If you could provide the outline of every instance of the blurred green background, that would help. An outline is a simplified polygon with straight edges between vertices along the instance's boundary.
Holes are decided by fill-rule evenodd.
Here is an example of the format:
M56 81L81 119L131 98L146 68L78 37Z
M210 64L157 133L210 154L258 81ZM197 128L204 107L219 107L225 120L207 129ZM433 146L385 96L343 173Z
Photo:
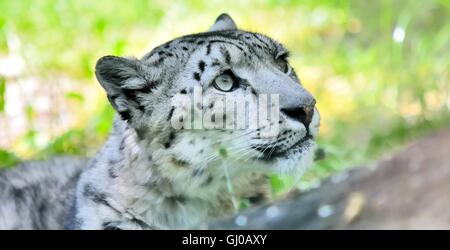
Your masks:
M291 62L304 84L317 98L322 117L320 145L326 152L326 158L316 163L299 184L300 188L306 188L332 173L351 166L369 165L377 159L390 155L406 143L423 134L450 124L450 71L450 0L411 1L336 1L314 0L218 1L214 0L170 1L131 0L127 1L1 0L0 8L0 167L11 166L23 160L45 158L57 154L92 155L105 139L110 129L113 112L93 74L94 64L99 57L107 54L140 56L163 42L188 33L206 31L220 13L227 12L233 17L240 28L264 33L284 43L292 52ZM293 177L273 176L273 187L276 192L281 192L293 186Z

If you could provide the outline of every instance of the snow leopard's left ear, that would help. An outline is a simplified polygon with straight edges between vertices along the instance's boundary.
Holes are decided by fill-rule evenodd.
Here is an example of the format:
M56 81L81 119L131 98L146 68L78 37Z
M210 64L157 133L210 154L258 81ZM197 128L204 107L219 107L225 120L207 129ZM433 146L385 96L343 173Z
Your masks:
M95 69L95 73L98 80L101 85L105 90L109 101L115 110L119 113L123 120L128 120L141 115L149 108L147 104L149 103L150 94L155 86L154 81L149 81L150 76L148 75L151 70L149 69L138 60L113 56L105 56L98 60Z
M232 30L237 30L237 27L235 23L231 17L228 14L224 13L220 15L219 15L216 20L215 22L209 30L210 32L213 31Z

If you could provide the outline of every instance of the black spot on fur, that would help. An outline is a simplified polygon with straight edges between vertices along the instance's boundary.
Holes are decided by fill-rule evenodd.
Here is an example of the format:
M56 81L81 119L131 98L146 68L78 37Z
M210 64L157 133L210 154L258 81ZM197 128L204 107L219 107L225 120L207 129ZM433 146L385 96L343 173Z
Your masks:
M169 136L168 141L164 143L164 147L167 148L169 148L170 147L172 142L175 138L175 134L172 130L172 132L170 132Z
M199 64L199 68L201 72L204 72L205 68L205 64L206 65L204 61L200 61Z
M182 89L180 92L180 94L186 94L187 93L186 89Z
M123 110L125 111L120 111L118 112L121 118L121 119L125 121L130 120L131 116L130 111L128 110Z
M103 193L98 192L93 185L89 183L85 185L83 189L83 196L90 199L96 203L104 204L107 205L106 199L106 195Z
M188 48L184 46L181 48L185 51L189 50L188 49Z
M108 169L108 173L109 177L113 178L114 179L118 177L118 175L116 169L112 166L111 165Z
M211 51L211 44L208 44L207 47L206 55L209 55Z
M199 41L198 40L197 45L201 45L204 44L204 41Z
M175 132L171 132L169 135L169 139L171 140L175 139Z
M174 109L175 109L173 106L169 112L169 114L167 120L167 121L171 120L171 119L173 115Z
M231 60L231 56L227 49L222 48L221 51L223 55L225 58L225 62L228 64L230 64Z
M152 64L156 65L160 64L167 58L163 57L161 57L157 60L159 61L157 61Z
M200 73L196 72L193 74L194 79L198 81L200 81Z
M160 51L159 50L158 55L160 55L160 56L165 54L165 52L164 51Z
M112 158L111 157L108 161L108 164L111 165L115 165L120 162L120 159ZM94 165L93 163L92 165Z
M146 106L144 105L138 105L138 109L143 113L147 112L146 111Z
M13 187L11 190L13 196L15 200L17 200L22 199L24 195L23 194L23 190L19 188Z
M176 166L181 167L185 167L189 165L190 164L186 161L179 159L175 158L177 157L172 157L171 160L172 164L174 164Z

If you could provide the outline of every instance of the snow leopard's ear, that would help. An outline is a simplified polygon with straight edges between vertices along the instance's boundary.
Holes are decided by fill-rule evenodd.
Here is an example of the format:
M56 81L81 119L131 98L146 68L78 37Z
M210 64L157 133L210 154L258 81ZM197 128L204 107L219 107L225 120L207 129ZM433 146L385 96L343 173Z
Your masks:
M209 30L210 32L213 31L232 30L237 30L237 27L235 23L231 17L228 14L224 13L220 15L219 15L216 20L215 22Z
M152 83L145 78L148 78L148 70L139 60L112 56L105 56L98 60L95 69L95 73L98 80L101 85L105 90L109 101L115 110L119 113L123 120L129 120L135 116L140 115L145 112L147 108L145 104L148 102L149 96L154 87Z

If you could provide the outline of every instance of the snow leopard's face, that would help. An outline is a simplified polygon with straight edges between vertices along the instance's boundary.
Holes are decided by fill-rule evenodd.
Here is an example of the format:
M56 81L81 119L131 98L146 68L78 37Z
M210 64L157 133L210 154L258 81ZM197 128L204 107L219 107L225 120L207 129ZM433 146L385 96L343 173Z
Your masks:
M163 164L173 165L174 169L195 168L198 173L220 171L218 166L227 165L230 172L237 173L244 170L301 171L311 165L315 149L315 140L319 125L319 114L315 106L315 99L301 84L294 71L287 61L288 52L281 44L264 35L238 30L229 16L221 15L209 32L185 36L171 41L156 48L144 56L141 60L108 56L99 60L96 67L97 78L106 91L110 102L123 119L136 130L138 136L152 152L154 160ZM245 112L238 114L238 105L233 109L227 101L234 97L239 98L243 97L245 101ZM250 111L251 107L257 107L257 117ZM268 102L263 102L260 98L268 95ZM249 125L258 118L258 124Z

